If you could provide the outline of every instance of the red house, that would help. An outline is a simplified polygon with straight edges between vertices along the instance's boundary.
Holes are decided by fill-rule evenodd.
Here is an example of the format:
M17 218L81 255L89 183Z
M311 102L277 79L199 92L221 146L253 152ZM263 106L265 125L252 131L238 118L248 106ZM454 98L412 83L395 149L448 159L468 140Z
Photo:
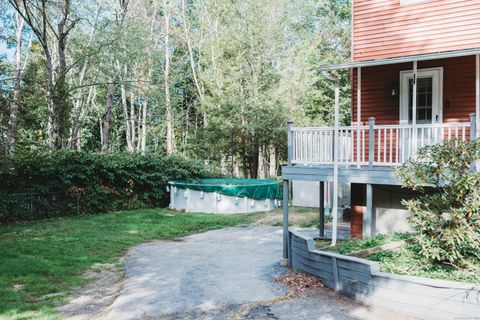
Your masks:
M344 127L300 128L289 123L289 144L288 165L283 167L284 194L288 195L289 180L319 181L320 188L325 182L343 182L351 185L351 226L352 236L369 237L379 233L408 230L409 226L406 220L408 213L401 204L401 200L409 196L407 191L401 188L394 175L395 168L407 159L415 156L417 149L425 145L438 143L446 139L472 139L477 136L480 108L480 0L352 0L352 61L346 64L326 66L322 69L326 72L342 69L350 69L352 77L352 125ZM288 206L283 211L288 218Z

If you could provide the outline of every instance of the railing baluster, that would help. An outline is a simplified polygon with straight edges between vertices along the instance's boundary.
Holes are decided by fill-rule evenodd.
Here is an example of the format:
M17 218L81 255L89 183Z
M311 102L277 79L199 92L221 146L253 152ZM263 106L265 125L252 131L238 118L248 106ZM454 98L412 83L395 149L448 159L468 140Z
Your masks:
M362 162L365 162L365 156L366 158L365 152L366 154L365 136L366 130L362 130L362 148L361 146L362 150L361 149L362 153Z
M402 130L398 128L395 131L395 141L396 139L395 148L395 155L396 161L395 161L398 165L399 161L399 130Z
M385 164L387 162L386 158L387 154L387 147L386 149L387 143L387 130L385 127L383 131L384 137L384 141L383 150L384 160Z
M381 131L380 129L376 130L379 132L377 132L378 138L378 142L376 147L377 149L377 162L380 162L380 156L381 140Z

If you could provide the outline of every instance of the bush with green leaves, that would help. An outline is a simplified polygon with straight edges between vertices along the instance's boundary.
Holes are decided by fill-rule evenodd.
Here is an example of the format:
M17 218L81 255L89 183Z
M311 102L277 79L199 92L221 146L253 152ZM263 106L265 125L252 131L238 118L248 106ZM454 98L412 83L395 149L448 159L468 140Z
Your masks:
M397 177L403 186L420 192L420 196L402 203L413 213L408 219L417 232L416 239L419 254L430 261L448 264L462 267L468 267L470 261L480 259L480 172L476 170L476 164L480 158L480 141L466 141L450 140L443 143L422 148L415 159L410 159L397 170Z
M167 181L174 179L201 178L212 175L201 162L193 161L174 156L168 157L151 154L110 153L106 154L64 151L40 153L19 156L2 161L0 171L0 222L27 220L69 215L164 206L168 204Z

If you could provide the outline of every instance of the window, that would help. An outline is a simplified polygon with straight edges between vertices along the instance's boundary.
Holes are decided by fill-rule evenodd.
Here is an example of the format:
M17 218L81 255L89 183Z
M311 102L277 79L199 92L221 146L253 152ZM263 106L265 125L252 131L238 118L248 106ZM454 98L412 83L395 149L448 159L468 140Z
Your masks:
M400 0L400 5L404 5L415 4L429 1L433 1L431 0Z

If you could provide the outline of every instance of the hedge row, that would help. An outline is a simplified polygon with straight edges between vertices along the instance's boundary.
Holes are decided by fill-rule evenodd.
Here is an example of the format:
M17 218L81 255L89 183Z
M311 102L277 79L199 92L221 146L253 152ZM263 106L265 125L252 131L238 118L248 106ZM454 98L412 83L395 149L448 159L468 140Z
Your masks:
M201 163L188 160L178 157L164 157L152 154L142 155L124 153L106 154L63 151L49 153L26 155L4 160L0 166L0 222L37 219L60 216L121 210L164 206L168 205L167 182L172 179L200 178L211 176Z

